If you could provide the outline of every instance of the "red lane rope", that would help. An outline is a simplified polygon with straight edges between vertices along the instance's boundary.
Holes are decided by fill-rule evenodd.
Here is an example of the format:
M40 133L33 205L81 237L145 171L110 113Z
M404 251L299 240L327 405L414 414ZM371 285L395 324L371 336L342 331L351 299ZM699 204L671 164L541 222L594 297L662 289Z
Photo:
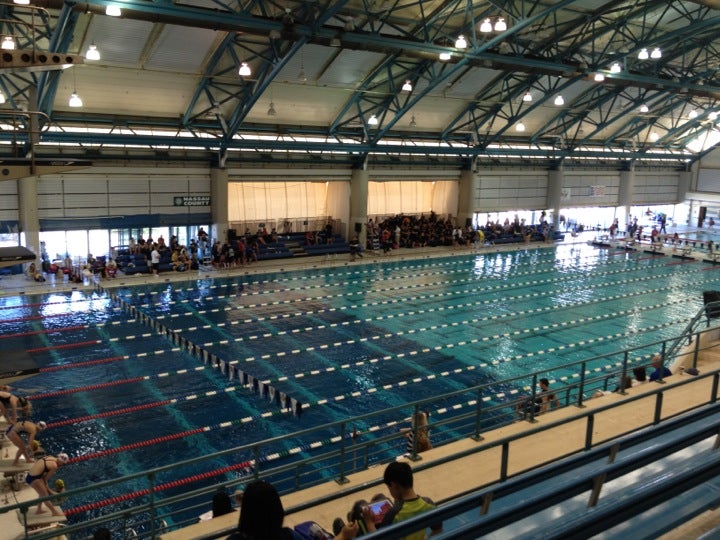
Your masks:
M182 438L204 432L206 428L197 428L195 429L138 442L118 447L74 457L69 459L68 463L74 463L118 453L130 450L149 446L165 442Z
M134 378L121 380L119 381L109 382L86 386L78 388L64 390L33 395L31 399L35 400L45 398L78 393L83 391L104 388L119 385L138 382L146 380L146 377L136 377Z
M41 373L57 371L66 369L70 369L89 366L96 365L118 361L123 360L129 358L126 356L116 356L114 357L110 357L86 361L84 362L77 362L70 364L66 364L41 368L39 370Z
M92 340L90 341L80 342L76 343L59 345L29 349L25 351L29 353L60 349L65 349L103 343L103 340Z
M128 407L111 411L64 420L55 422L51 422L47 424L47 428L52 428L70 425L95 419L111 417L147 409L168 405L173 403L177 400L168 400L158 401L141 405Z
M49 329L33 331L12 334L8 334L0 335L0 339L12 338L19 337L52 333L56 333L61 332L75 330L84 329L88 328L88 325L79 325L77 326L73 326L65 327L54 329Z
M241 463L236 464L212 471L157 485L153 487L152 492L155 493L168 489L177 487L237 470L246 468L252 465L252 461L246 461ZM65 510L64 511L65 515L68 516L114 504L150 494L150 489L143 489L89 504Z

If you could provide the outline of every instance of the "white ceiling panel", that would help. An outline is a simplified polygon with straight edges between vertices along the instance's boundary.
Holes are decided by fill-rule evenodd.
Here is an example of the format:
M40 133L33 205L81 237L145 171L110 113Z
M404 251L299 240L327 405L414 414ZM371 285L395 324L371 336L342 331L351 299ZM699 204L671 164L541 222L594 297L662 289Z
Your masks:
M87 37L88 44L93 41L97 46L101 54L100 63L136 67L140 61L146 42L152 31L154 25L150 22L130 19L119 19L112 17L94 17L89 27Z
M197 75L179 75L169 78L162 72L143 70L133 70L104 66L76 66L63 72L56 96L55 110L71 110L68 106L68 100L74 88L83 100L83 112L91 113L112 110L125 114L151 116L168 116L177 117L190 100L197 86ZM77 70L75 74L76 82L74 82L73 70ZM114 88L111 93L107 88Z
M190 73L200 71L204 61L216 40L224 34L216 31L199 28L177 27L168 24L163 30L156 44L145 65L149 68L167 71L184 72Z

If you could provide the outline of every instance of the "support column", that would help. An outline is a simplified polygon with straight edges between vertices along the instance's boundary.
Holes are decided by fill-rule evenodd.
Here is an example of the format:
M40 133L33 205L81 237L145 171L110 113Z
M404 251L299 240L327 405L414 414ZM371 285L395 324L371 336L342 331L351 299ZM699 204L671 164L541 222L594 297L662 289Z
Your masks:
M17 179L19 211L19 223L21 235L20 242L28 249L37 255L36 265L39 264L40 256L39 225L37 197L37 177L32 176Z
M367 230L366 228L368 219L367 211L368 199L368 171L364 169L353 169L350 184L350 213L349 230L346 237L348 239L357 234L361 246L366 246ZM356 231L357 224L360 224L360 232Z
M623 229L627 230L627 223L629 222L634 190L635 178L634 164L630 166L629 170L621 171L620 176L620 184L618 194L618 206L624 207L625 216L618 216L619 223L622 228Z
M555 231L559 230L559 225L560 209L562 194L562 189L564 177L564 173L562 165L556 169L548 171L547 207L552 210L552 229Z
M475 196L479 188L479 181L478 177L473 170L462 170L460 176L459 182L457 214L458 226L464 227L468 218L472 220L475 212Z
M221 168L214 168L210 170L211 190L211 216L212 222L210 234L213 241L218 240L224 243L227 239L227 231L229 227L228 218L228 173L227 169Z

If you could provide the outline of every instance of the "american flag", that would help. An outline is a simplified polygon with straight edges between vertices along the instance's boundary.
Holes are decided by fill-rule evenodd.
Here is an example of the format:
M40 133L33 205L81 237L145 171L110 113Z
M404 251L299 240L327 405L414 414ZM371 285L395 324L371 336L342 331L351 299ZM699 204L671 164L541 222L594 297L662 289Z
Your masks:
M590 187L590 195L593 197L600 197L605 196L605 190L606 186L602 185L593 185L591 186Z

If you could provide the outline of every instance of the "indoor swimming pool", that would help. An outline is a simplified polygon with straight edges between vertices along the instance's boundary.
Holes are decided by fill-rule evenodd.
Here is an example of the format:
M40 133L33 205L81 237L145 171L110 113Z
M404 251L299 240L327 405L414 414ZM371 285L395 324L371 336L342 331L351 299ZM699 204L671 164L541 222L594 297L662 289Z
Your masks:
M677 336L702 306L702 291L720 288L720 266L647 253L604 250L578 244L407 261L403 260L235 276L204 274L197 279L172 283L160 282L115 289L0 298L0 339L5 350L26 350L42 369L40 374L15 384L15 392L32 398L35 419L49 423L40 440L51 453L67 452L73 460L60 474L70 489L431 397L544 369L557 388L568 374L556 366ZM248 474L249 453L179 470L158 498ZM102 512L106 501L132 506L132 498L105 487L94 493L92 500L68 500L63 505L69 516L85 516L87 510ZM282 441L264 459L278 461L311 455L318 442L317 433L303 441L302 452L294 455ZM467 395L432 405L431 418L441 418L461 409ZM500 402L527 390L527 382L499 385L494 400ZM375 425L397 432L401 418L373 419ZM436 446L455 435L438 429L432 433ZM402 452L401 441L384 450L387 459Z

